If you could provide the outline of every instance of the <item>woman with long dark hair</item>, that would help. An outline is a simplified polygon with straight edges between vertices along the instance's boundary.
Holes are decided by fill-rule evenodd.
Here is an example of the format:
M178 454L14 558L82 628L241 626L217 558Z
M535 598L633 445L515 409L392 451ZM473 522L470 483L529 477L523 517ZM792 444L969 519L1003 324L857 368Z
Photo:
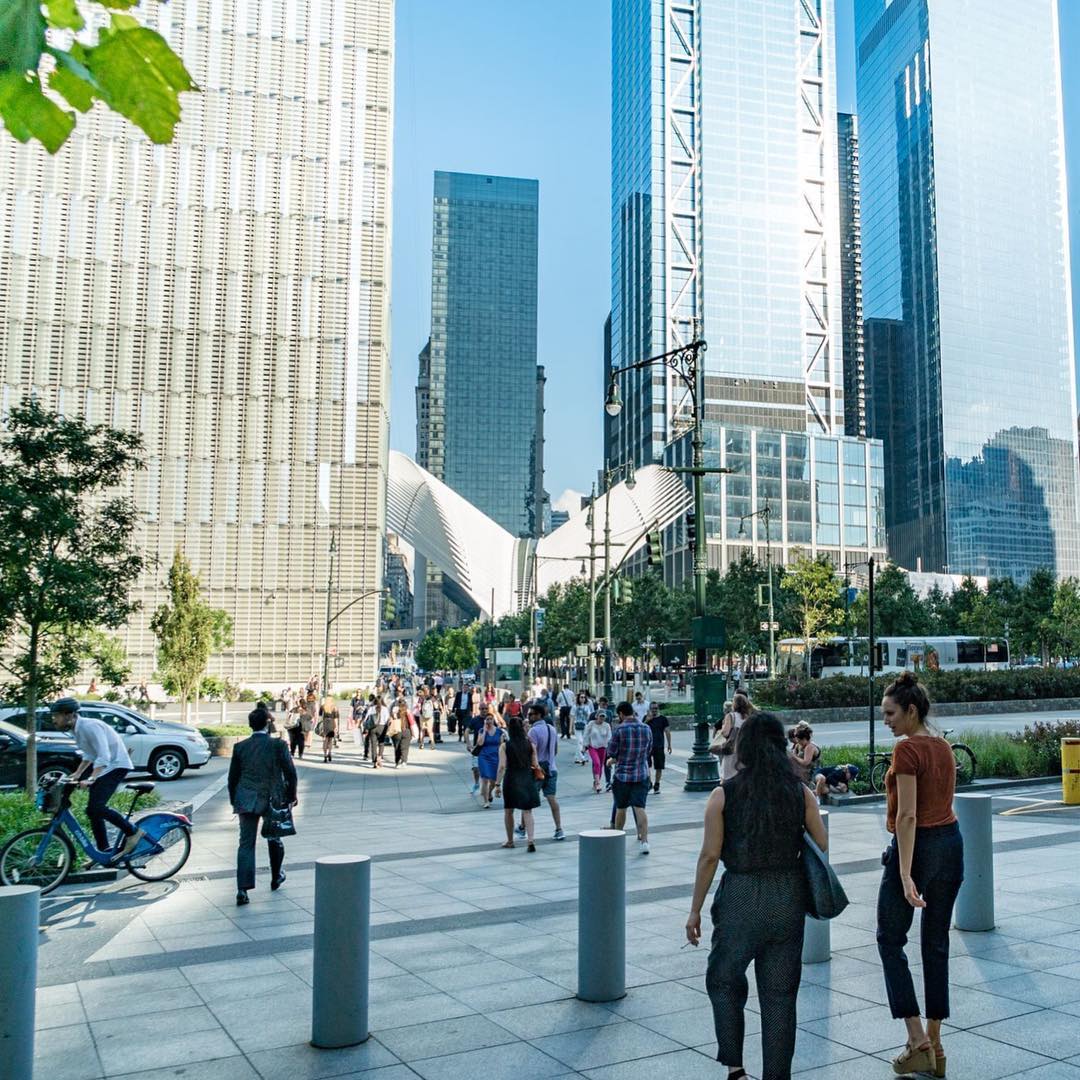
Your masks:
M906 671L885 689L882 704L884 722L898 739L886 778L887 828L894 836L883 857L884 870L878 896L877 939L892 1017L904 1020L908 1032L906 1049L892 1062L896 1073L934 1072L937 1077L945 1076L946 1060L941 1041L941 1023L949 1017L949 931L954 905L963 877L963 841L953 809L957 766L949 743L927 723L930 699L914 674ZM916 909L922 910L920 942L927 1022L924 1026L904 948Z
M536 749L526 734L524 722L519 714L507 717L507 738L500 741L498 753L498 770L496 779L495 796L502 792L504 803L504 821L507 840L502 846L506 848L515 848L514 837L515 810L522 810L522 821L525 826L529 852L535 852L533 810L540 805L539 789L534 770L539 771Z
M685 933L689 942L697 946L701 936L701 911L721 857L726 868L712 905L713 934L705 984L713 1007L719 1061L728 1067L728 1080L742 1080L747 1074L743 1068L744 1010L748 993L746 970L753 960L760 1004L762 1039L762 1080L790 1080L796 1029L796 1000L801 978L801 956L807 903L801 857L804 828L824 851L828 841L815 797L796 777L788 761L785 731L780 721L770 713L753 713L743 723L738 735L739 772L713 791L706 806L704 839L698 861L694 893Z

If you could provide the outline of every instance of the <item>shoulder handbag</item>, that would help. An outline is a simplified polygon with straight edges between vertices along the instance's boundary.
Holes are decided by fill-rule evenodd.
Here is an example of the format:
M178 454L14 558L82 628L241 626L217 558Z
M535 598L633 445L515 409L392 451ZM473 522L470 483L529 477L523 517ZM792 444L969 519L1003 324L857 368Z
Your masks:
M262 837L269 839L291 837L296 835L296 829L292 814L291 806L276 807L271 801L269 809L263 817L261 832Z
M807 889L807 914L813 919L826 920L834 918L843 912L850 902L837 876L822 851L808 834L804 831L801 858Z

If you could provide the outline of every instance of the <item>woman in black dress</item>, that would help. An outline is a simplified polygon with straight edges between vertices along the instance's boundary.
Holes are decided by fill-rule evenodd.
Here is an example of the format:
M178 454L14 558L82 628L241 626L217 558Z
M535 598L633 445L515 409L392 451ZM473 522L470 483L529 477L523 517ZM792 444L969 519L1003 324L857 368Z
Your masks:
M501 790L504 801L504 821L507 839L502 848L514 848L515 810L522 810L522 820L526 830L529 852L535 852L533 810L540 806L540 794L534 770L539 769L535 748L526 735L522 717L510 715L507 720L508 738L500 742L497 780L494 794L498 796Z

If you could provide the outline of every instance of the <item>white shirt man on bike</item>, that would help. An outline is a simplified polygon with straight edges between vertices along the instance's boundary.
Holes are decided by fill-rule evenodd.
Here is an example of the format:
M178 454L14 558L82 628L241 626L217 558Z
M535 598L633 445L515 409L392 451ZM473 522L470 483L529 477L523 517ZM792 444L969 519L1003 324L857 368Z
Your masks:
M49 708L53 725L60 730L71 731L83 760L69 778L89 788L87 811L97 849L102 852L109 850L106 823L114 825L126 838L116 853L117 859L134 851L144 834L119 813L108 806L108 802L132 767L130 756L116 731L99 719L80 716L80 703L75 698L63 698L52 703ZM88 769L92 770L88 780L79 780Z

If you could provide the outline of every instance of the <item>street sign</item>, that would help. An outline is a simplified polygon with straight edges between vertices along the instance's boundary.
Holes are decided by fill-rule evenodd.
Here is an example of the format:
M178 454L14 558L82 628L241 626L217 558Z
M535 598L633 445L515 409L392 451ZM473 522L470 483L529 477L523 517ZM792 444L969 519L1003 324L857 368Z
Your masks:
M779 631L780 627L778 622L769 623L767 620L760 623L760 631L766 632L770 630L770 628L775 632Z
M544 608L538 608L535 609L535 621L536 631L539 632L543 629L544 625L545 615L546 612Z
M577 644L575 647L575 656L579 658L587 658L589 654L589 648L588 644Z
M686 666L691 642L683 640L682 641L666 642L661 645L661 662L664 666L675 667L681 667Z
M346 662L346 658L343 656L334 656L334 668L340 668L344 666Z

